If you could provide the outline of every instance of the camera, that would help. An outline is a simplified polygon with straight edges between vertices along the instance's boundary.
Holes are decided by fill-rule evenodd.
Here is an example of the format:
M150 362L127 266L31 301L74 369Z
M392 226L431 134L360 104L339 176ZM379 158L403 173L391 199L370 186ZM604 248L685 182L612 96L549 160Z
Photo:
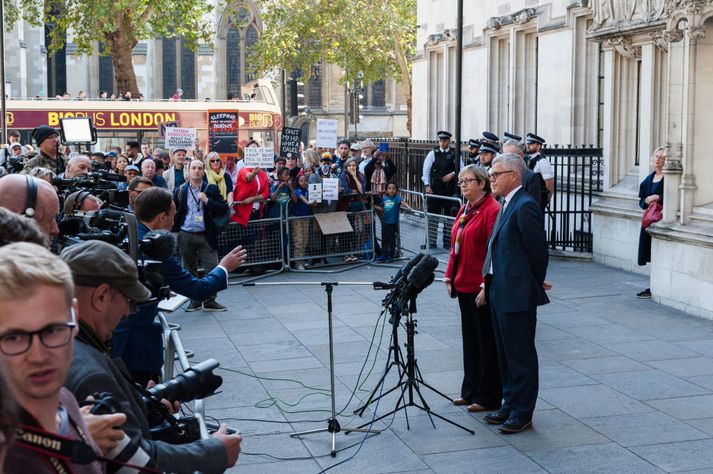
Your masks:
M166 382L157 385L147 390L151 395L158 399L166 399L172 401L188 401L196 399L202 399L214 394L217 389L222 385L222 377L212 373L220 364L214 359L209 359L193 366L185 372Z

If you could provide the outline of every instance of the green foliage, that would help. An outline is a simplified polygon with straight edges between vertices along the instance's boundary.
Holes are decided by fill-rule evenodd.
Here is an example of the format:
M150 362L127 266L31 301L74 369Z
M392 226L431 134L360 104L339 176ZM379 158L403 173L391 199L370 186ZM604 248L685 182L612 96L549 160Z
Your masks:
M121 38L115 42L125 48L133 48L140 40L158 37L171 37L182 35L193 47L200 41L211 42L214 35L211 22L207 18L213 8L207 0L3 0L5 6L6 22L9 26L21 18L34 25L51 24L55 26L52 32L49 50L53 53L63 46L66 32L81 53L93 54L95 42L105 43L105 52L114 54L110 38Z
M259 40L251 54L250 63L254 73L262 74L275 68L309 73L312 65L322 62L338 65L352 76L358 71L363 72L365 82L392 77L404 83L410 89L411 59L415 51L416 37L416 0L259 0L263 27Z

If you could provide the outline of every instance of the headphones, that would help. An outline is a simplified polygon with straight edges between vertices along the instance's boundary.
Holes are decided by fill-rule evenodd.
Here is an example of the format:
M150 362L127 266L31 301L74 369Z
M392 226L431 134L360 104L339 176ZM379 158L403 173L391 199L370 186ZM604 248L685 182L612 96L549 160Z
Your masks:
M91 194L89 191L83 190L70 194L65 202L64 209L64 213L68 215L72 214L76 211L80 210L84 202Z
M27 186L26 195L26 201L25 210L22 215L29 218L34 218L35 214L35 210L37 199L37 195L38 191L36 182L34 177L26 175L26 182Z

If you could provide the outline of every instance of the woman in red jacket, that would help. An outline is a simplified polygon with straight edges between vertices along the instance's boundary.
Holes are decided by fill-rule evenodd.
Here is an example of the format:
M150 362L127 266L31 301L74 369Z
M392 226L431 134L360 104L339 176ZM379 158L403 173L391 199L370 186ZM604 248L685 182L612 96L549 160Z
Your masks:
M246 227L249 220L259 219L265 216L264 209L265 203L269 198L270 193L267 173L259 167L253 168L242 167L239 171L234 193L234 213L231 217L232 221Z
M479 412L499 409L502 398L502 387L496 346L486 286L482 272L487 251L488 239L493 230L499 209L499 204L492 196L487 172L484 168L470 164L460 171L458 184L466 202L457 215L451 234L451 251L444 280L450 296L458 299L461 313L464 373L460 397L454 401L454 405L468 405L468 412Z

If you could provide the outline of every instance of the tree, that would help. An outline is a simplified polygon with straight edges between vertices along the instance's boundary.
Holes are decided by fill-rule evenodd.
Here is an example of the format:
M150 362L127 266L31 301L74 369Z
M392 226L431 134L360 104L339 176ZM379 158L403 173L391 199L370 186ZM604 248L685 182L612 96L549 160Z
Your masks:
M192 48L202 41L210 43L213 37L213 28L208 15L213 8L207 0L4 0L7 24L12 25L19 17L38 27L43 24L52 25L48 50L52 53L62 48L68 36L82 54L94 54L97 50L97 44L103 44L103 50L111 54L115 79L120 92L131 91L135 97L139 92L132 60L132 50L140 40L162 37L183 37Z
M412 87L411 80L411 59L415 52L416 42L416 0L260 0L261 18L263 26L259 39L251 54L251 66L256 73L263 74L276 68L292 71L308 72L320 61L340 66L345 72L344 80L361 70L367 82L390 77L403 84L407 93L408 116L407 127L411 130Z

